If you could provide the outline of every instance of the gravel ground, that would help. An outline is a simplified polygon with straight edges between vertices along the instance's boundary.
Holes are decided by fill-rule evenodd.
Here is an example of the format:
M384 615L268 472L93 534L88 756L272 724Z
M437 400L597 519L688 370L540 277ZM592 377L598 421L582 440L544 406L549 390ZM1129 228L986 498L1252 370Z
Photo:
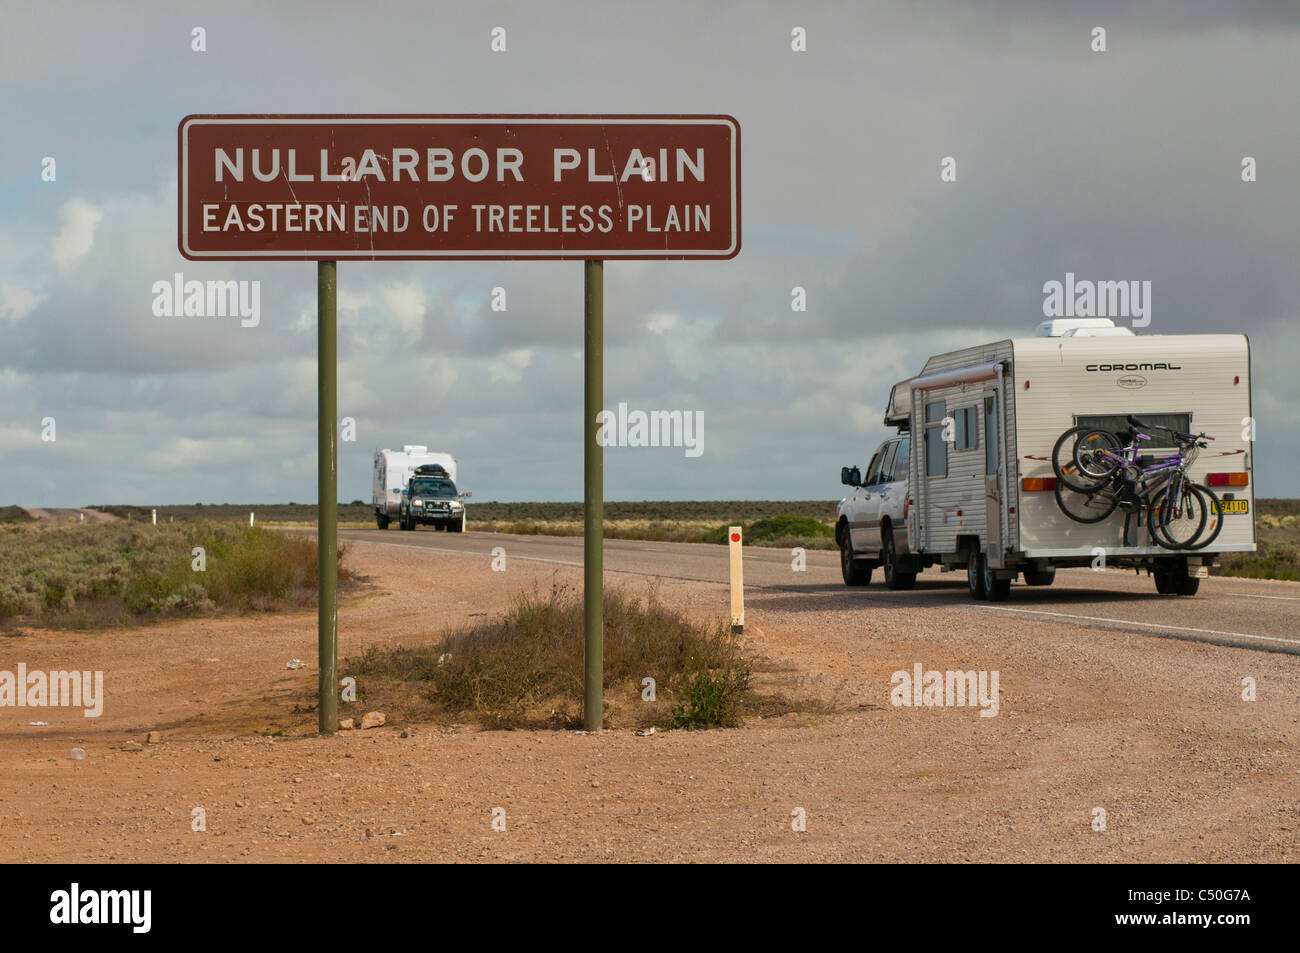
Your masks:
M1169 638L1027 614L975 611L960 601L860 598L845 588L798 592L769 587L748 596L746 638L754 652L797 668L803 688L835 703L835 714L755 721L738 730L664 733L483 732L473 728L394 724L327 737L262 737L258 732L315 684L315 613L199 620L99 633L40 633L0 639L0 669L103 669L108 701L97 720L70 709L0 708L0 859L6 862L311 861L1140 861L1293 862L1300 858L1300 661L1290 655ZM446 626L504 608L510 593L556 581L580 586L582 570L562 562L512 561L506 573L491 572L490 558L353 540L350 560L376 587L340 610L340 655L354 654L369 643L421 643ZM999 672L999 714L981 718L977 707L895 707L890 676L919 664L927 669ZM661 581L664 596L701 620L726 615L728 593L718 582ZM606 583L638 591L649 579L610 572ZM1274 583L1266 590L1288 607L1300 585ZM1242 678L1255 679L1258 701L1242 701ZM195 808L203 809L206 831L193 831ZM1093 830L1097 808L1105 810L1105 830ZM309 664L293 672L284 666L294 656Z

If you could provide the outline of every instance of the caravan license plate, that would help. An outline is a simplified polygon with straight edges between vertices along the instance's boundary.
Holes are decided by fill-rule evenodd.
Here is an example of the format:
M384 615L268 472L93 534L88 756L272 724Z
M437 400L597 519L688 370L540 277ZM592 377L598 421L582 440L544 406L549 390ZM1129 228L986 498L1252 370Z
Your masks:
M1248 513L1249 500L1228 500L1226 501L1221 501L1221 507L1224 515L1239 514L1244 514Z

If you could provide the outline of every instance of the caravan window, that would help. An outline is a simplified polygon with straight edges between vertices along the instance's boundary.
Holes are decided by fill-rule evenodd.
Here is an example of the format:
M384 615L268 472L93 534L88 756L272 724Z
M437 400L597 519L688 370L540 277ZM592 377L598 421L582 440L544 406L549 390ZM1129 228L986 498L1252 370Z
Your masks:
M1077 425L1107 430L1123 438L1130 429L1126 419L1127 414L1110 414L1108 415L1076 415L1075 420ZM1188 413L1153 413L1137 412L1132 415L1148 424L1163 426L1181 432L1192 432L1192 415ZM1176 445L1166 431L1151 429L1142 432L1152 437L1151 441L1143 441L1140 445L1142 452L1165 449L1173 449Z
M926 419L924 440L926 471L926 475L932 477L945 477L947 473L947 444L943 438L943 421L946 414L946 402L938 401L926 404Z
M961 451L974 449L978 447L977 415L975 406L956 409L953 414L955 427L954 438L954 450Z

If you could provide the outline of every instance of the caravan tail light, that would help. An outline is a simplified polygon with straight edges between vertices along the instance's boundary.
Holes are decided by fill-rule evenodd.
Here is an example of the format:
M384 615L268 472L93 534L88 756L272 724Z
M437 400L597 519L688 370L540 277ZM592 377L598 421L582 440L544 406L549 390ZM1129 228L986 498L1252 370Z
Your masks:
M912 501L910 497L905 499L905 503L903 513L903 518L905 522L907 518L910 508Z
M1232 473L1210 473L1207 477L1207 484L1210 486L1224 486L1243 487L1248 485L1248 474L1245 472L1236 472Z
M1055 491L1057 482L1056 477L1027 477L1022 479L1022 490L1027 492L1032 491Z

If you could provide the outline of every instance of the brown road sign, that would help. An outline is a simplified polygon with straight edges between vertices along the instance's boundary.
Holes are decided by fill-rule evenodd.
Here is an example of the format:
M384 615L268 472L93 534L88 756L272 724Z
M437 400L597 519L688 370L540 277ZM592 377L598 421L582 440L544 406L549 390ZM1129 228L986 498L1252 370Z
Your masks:
M180 252L191 260L279 259L336 260L455 259L727 259L740 252L739 124L730 116L462 116L194 115L179 123L179 178L178 241Z

